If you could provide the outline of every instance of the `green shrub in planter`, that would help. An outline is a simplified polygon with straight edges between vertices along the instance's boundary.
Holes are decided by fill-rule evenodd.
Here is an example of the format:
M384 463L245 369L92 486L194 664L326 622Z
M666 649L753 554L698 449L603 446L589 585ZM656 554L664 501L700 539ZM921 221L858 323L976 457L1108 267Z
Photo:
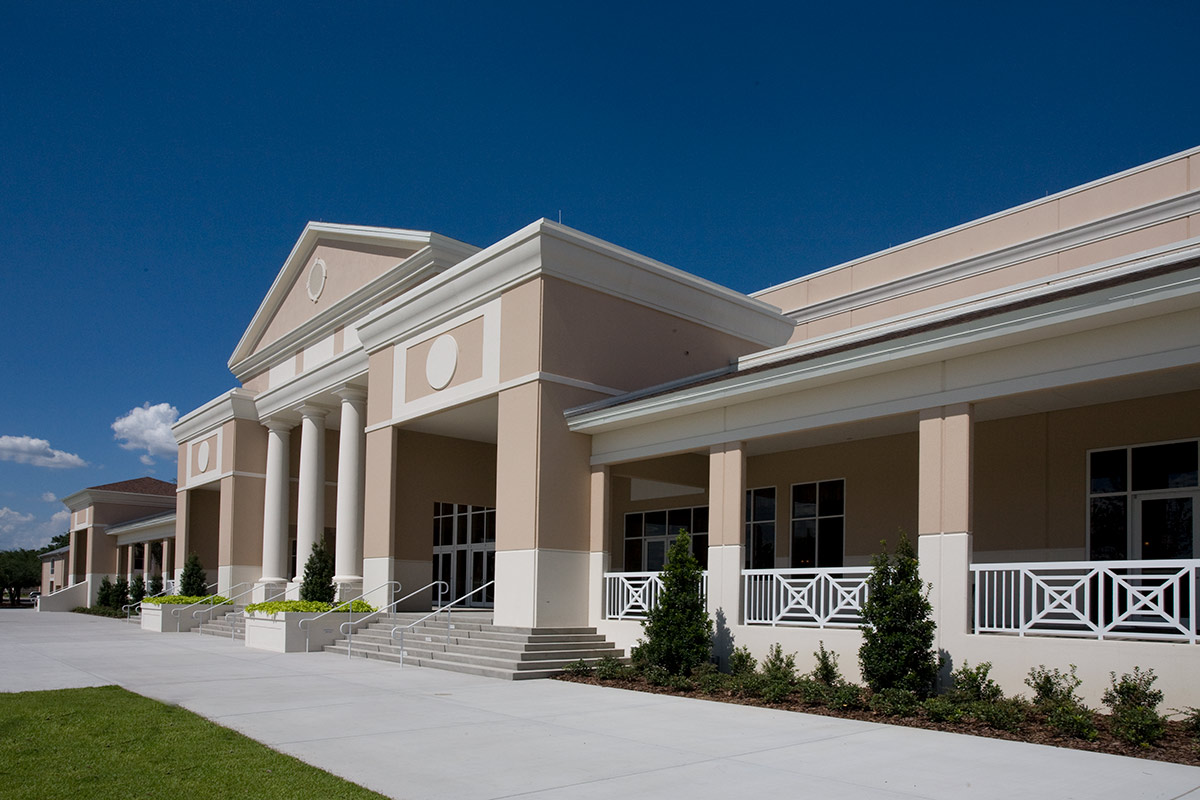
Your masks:
M972 703L967 706L968 713L976 719L990 727L1000 730L1013 732L1019 730L1025 723L1029 709L1027 702L1019 698L1001 698L991 701L981 701Z
M1179 712L1183 715L1183 722L1186 729L1193 737L1200 738L1200 709L1193 707L1188 707Z
M755 673L757 666L757 661L746 646L734 648L729 657L730 674L738 676Z
M228 603L228 599L219 595L202 595L198 596L184 595L165 595L161 596L144 598L142 602L146 604L157 605L165 605L169 604L182 605L204 604L217 605Z
M1136 745L1147 746L1162 738L1166 731L1165 718L1156 711L1163 698L1163 692L1152 687L1157 678L1152 668L1143 673L1136 665L1133 672L1124 674L1118 679L1115 673L1110 673L1112 684L1104 693L1102 700L1111 710L1111 730L1117 737Z
M1076 700L1059 701L1052 707L1047 715L1047 724L1065 735L1090 741L1097 739L1099 734L1095 724L1092 711L1084 704Z
M921 704L926 716L931 720L937 722L958 722L963 717L963 712L959 705L943 696L935 696L927 699Z
M1023 682L1035 693L1032 700L1035 705L1046 712L1063 703L1074 703L1078 701L1076 691L1082 682L1076 675L1076 665L1071 663L1069 673L1065 673L1057 669L1049 670L1043 664L1031 669Z
M843 683L831 688L828 703L829 707L844 710L860 710L866 708L866 702L862 685L851 683Z
M713 694L727 690L736 679L736 676L723 674L713 663L706 663L693 671L692 676L698 687L702 692Z
M828 704L834 687L807 676L798 679L796 686L796 692L802 701L809 704L822 706Z
M831 651L827 651L823 645L823 641L819 641L819 650L813 653L816 660L816 665L811 674L812 678L828 686L834 686L842 682L843 678L840 672L837 655Z
M564 669L566 674L577 677L586 677L592 675L593 668L582 658L574 662L567 664Z
M935 628L927 589L921 582L916 554L906 536L901 535L894 557L889 557L886 542L882 543L883 551L872 558L872 571L867 581L868 597L861 610L863 642L858 652L863 676L870 688L876 692L889 687L906 688L925 698L933 690L939 666L939 659L933 647Z
M630 669L614 656L606 655L601 658L597 663L595 669L596 676L602 680L613 680L622 679L628 676Z
M277 613L295 612L314 613L323 613L334 609L334 604L329 602L297 600L279 600L246 605L246 613L259 613L273 615ZM347 607L340 608L336 613L353 613L364 614L374 612L376 608L360 599L356 599Z
M869 702L870 710L889 716L906 717L913 716L921 704L920 700L914 692L896 687L892 687L873 694Z
M1000 686L989 677L991 662L983 662L973 668L965 660L961 668L951 673L952 686L948 694L951 700L961 704L980 702L990 703L1003 698L1003 692Z

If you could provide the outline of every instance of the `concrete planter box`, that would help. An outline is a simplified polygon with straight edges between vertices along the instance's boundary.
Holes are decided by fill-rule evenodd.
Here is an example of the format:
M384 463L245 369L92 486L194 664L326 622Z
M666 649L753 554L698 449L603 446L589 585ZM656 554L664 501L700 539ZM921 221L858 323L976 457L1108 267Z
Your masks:
M191 631L209 619L216 619L233 608L230 604L220 604L214 607L210 615L205 615L200 619L194 618L192 612L203 608L199 606L185 611L189 606L178 604L155 604L141 603L141 629L161 632ZM178 618L171 612L178 609L180 613Z
M349 619L349 614L337 613L325 617L306 631L300 627L300 621L320 616L319 612L279 612L273 615L255 612L247 615L245 641L246 646L276 652L305 652L307 639L309 652L318 652L341 637L340 625Z

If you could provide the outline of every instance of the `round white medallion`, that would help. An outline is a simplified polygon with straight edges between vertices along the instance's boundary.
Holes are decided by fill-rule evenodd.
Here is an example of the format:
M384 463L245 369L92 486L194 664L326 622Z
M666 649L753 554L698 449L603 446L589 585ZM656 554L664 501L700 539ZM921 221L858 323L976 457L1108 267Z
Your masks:
M197 464L199 472L204 473L208 468L210 452L209 442L207 440L200 443L197 449Z
M457 342L451 334L444 334L435 340L428 353L426 365L426 375L429 385L436 390L441 390L449 384L453 377L457 366L458 352Z
M307 292L310 299L314 302L318 300L322 293L325 286L327 273L325 262L321 258L314 261L309 270L307 278Z

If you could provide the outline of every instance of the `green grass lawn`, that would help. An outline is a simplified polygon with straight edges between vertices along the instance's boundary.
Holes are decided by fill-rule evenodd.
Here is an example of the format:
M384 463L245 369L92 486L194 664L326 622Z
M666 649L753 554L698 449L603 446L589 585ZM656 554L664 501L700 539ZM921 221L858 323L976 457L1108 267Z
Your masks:
M150 800L214 800L218 798L279 798L285 800L308 798L380 798L377 794L265 746L181 708L166 705L113 686L94 688L0 694L0 795L6 800L50 800L54 798L146 798Z

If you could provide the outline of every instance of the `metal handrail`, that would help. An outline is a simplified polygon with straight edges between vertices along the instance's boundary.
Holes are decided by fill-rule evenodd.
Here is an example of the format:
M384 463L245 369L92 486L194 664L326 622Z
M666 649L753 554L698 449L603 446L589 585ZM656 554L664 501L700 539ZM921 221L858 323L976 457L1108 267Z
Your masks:
M389 586L396 585L393 594L403 589L400 581L388 581L380 585L369 590L362 592L358 596L342 602L327 611L320 614L315 617L304 619L299 621L299 627L305 631L306 635L306 646L305 653L309 652L309 645L311 633L311 623L328 615L333 613L346 606L350 606L356 600L360 600L367 594L373 593ZM350 613L352 618L352 609L347 613Z
M181 631L181 618L182 612L206 603L206 600L201 600L181 608L172 610L171 613L177 620L177 632ZM216 586L218 586L218 582L214 582L206 585L206 592ZM244 582L235 585L230 588L236 588L245 584ZM206 594L206 598L212 596Z
M405 632L444 611L447 611L447 647L452 625L452 607L472 596L494 585L495 581L493 580L433 611L429 614L405 626L396 626L392 628L389 639L394 640L396 631L400 629L400 666L403 667L405 650L404 645L404 638Z
M145 599L154 597L165 596L169 589L165 584L164 580L164 589L152 595L144 595L141 600L122 606L122 610L125 610L127 614L127 622L131 617L131 613L130 609L134 607L139 607L140 605Z
M233 612L230 619L231 631L231 639L236 639L236 627L233 623L232 619L240 615L245 619L248 613L244 607L241 612ZM288 587L285 583L282 588L276 593L265 598L263 602L271 602L287 594Z
M238 584L230 589L243 585L249 585L250 588L228 598L228 602L235 607L237 605L235 601L240 598L255 591L257 587L255 583L248 583L244 582ZM192 612L193 619L198 619L200 614L209 614L208 622L212 621L211 615L217 606L209 604L207 608L199 609ZM198 625L197 632L201 632Z
M347 637L347 648L348 658L352 657L352 636L355 625L360 625L371 617L392 609L400 603L432 587L441 584L447 592L450 587L446 581L438 580L432 582L409 594L394 601L386 606L368 614L357 621L350 621L340 624L339 631ZM442 595L443 591L439 590L438 597Z

